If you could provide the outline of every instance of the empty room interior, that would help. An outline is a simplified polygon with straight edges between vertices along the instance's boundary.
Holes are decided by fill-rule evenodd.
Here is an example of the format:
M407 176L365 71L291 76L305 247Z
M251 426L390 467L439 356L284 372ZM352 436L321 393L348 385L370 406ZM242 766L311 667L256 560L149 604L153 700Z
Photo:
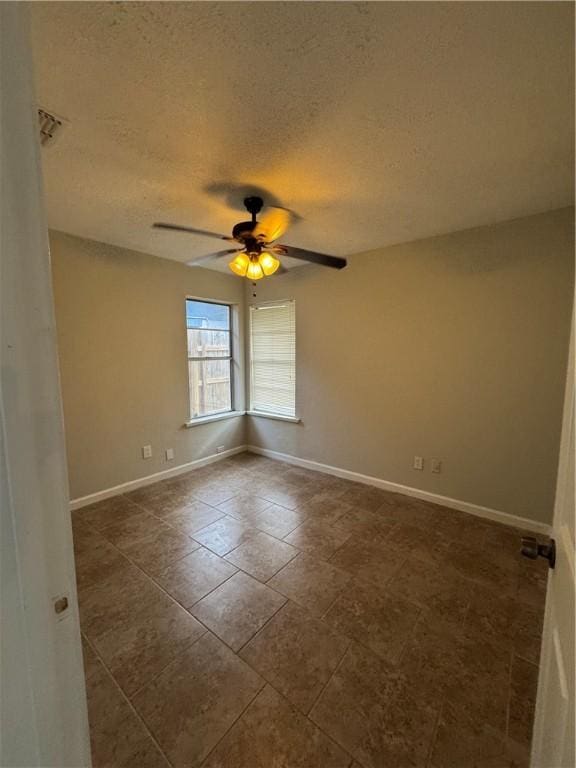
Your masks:
M0 268L4 276L3 385L9 499L3 587L17 580L23 621L10 619L9 694L21 697L3 725L2 767L42 765L116 768L574 768L574 4L570 2L39 2L4 4L2 72L4 231ZM16 460L25 441L29 459Z

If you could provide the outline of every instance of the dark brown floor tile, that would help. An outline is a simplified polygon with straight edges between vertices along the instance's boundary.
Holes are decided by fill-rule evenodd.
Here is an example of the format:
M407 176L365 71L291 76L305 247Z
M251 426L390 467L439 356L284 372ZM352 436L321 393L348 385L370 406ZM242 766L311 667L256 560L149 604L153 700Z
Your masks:
M234 496L230 499L219 505L219 509L224 513L242 521L251 522L252 516L270 506L271 502L257 496L246 493L241 493Z
M299 487L310 487L310 483L315 483L320 476L319 473L307 469L296 467L291 467L286 470L283 476L284 481L290 484L293 484Z
M140 502L141 506L151 513L161 518L165 518L166 516L184 509L193 504L197 500L189 493L184 491L164 490L164 491Z
M119 626L94 640L95 648L122 689L130 696L160 673L180 653L204 634L205 628L185 610L168 599L154 611L140 615L130 622Z
M102 534L106 539L117 547L122 550L127 546L132 545L149 535L154 533L167 527L160 519L153 515L142 510L140 514L132 516L127 519L108 525L101 529Z
M381 768L385 766L425 766L433 735L438 713L433 708L409 694L404 676L393 667L354 643L347 652L342 662L311 711L310 718L326 733L357 759L365 768Z
M473 638L481 636L493 643L513 648L516 654L527 660L537 664L539 661L544 610L508 597L503 597L495 590L475 586L466 618L464 630L467 636Z
M213 506L218 506L232 498L238 493L238 485L226 485L220 482L206 485L192 490L194 498Z
M387 546L388 538L396 526L396 521L389 519L384 514L379 511L371 511L360 508L352 508L339 519L338 524L341 528L348 530L355 538L359 538L374 544L378 543Z
M518 565L518 577L515 596L520 602L528 604L538 609L543 610L546 598L547 583L548 577L548 562L542 558L535 561L521 558Z
M470 605L466 617L464 633L468 638L484 637L491 642L511 646L514 638L516 623L517 602L511 597L502 596L495 590L475 585L471 595Z
M132 567L129 560L111 544L95 531L91 531L85 535L76 529L74 533L75 566L78 590L81 591L97 585L111 575L128 570Z
M351 578L350 574L322 561L301 553L269 580L268 585L302 606L315 615L322 616L347 586Z
M81 628L91 641L111 630L136 620L142 615L155 612L159 605L165 605L169 600L165 593L147 576L138 568L129 563L129 567L118 572L113 572L95 584L79 591L79 607Z
M537 607L517 601L515 613L515 625L513 641L513 648L516 655L526 660L538 665L540 660L544 611L544 606Z
M355 508L363 509L369 511L375 511L379 509L386 497L386 493L377 488L366 485L357 484L353 487L351 487L340 496L341 501L350 505Z
M489 554L485 546L486 535L490 524L485 520L460 511L446 508L437 508L443 510L435 522L435 530L447 540L458 546L465 545L473 550L482 551L485 556Z
M303 523L306 518L305 514L301 511L297 510L291 510L276 504L271 504L263 510L257 513L254 518L254 525L261 530L277 538L283 538L296 528Z
M285 537L285 541L314 556L327 561L340 546L344 544L350 536L349 532L335 524L330 524L321 521L307 520Z
M167 491L171 490L170 480L163 481L139 488L122 495L125 496L124 497L137 504L145 507L145 502L156 496L164 494Z
M182 508L174 511L168 514L164 517L165 522L171 526L176 528L186 535L192 536L199 531L223 517L223 513L216 509L200 501L192 501Z
M198 549L200 545L188 536L166 526L165 530L161 529L130 545L125 546L123 551L133 562L149 574L153 576L160 574L164 569L174 562Z
M237 652L278 610L286 602L286 598L245 573L239 571L220 586L193 606L190 611L222 640Z
M200 547L189 555L177 560L160 573L154 575L155 580L175 599L187 609L235 573L237 569L229 563L203 547Z
M343 502L329 491L316 493L309 501L298 508L308 518L312 520L321 521L330 524L335 523L351 510L350 506Z
M396 663L415 626L421 611L414 605L382 591L373 585L360 582L354 579L347 588L336 600L325 616L325 620L338 632L356 640L390 662Z
M427 623L451 631L457 631L462 627L470 600L472 590L470 583L448 571L444 567L411 556L404 563L388 584L388 590L397 596L421 607L425 613Z
M222 557L252 537L257 533L257 529L249 526L233 517L227 515L194 533L194 539L218 555Z
M276 483L275 485L269 488L264 488L259 494L269 501L289 509L295 509L304 505L311 500L314 494L314 490Z
M243 649L240 655L295 706L303 712L307 713L342 658L349 644L349 640L334 633L326 623L314 618L306 611L289 601Z
M425 530L421 527L398 522L390 533L386 540L386 544L391 548L405 551L414 557L441 565L449 558L449 541L438 531L434 529Z
M351 757L332 742L306 718L294 709L268 685L250 705L247 710L206 761L203 768L270 768L274 766L290 768L349 768Z
M514 597L518 582L518 574L517 569L504 568L491 560L488 553L476 549L465 544L460 544L450 548L450 552L445 564L447 569L451 569L465 578L486 587L497 590L501 596Z
M431 760L433 768L476 768L480 761L488 760L503 761L506 749L505 742L505 733L494 728L482 720L475 717L471 717L461 711L459 707L447 699L443 706L436 734ZM500 765L497 761L494 765Z
M99 667L87 681L87 698L93 768L170 768L168 763L139 719L105 670L101 663L97 662Z
M80 519L94 528L99 530L110 524L115 523L141 513L143 509L123 496L116 496L82 508L73 513L80 518Z
M173 765L194 768L200 764L225 734L260 689L263 683L259 676L213 635L208 633L186 650L149 685L135 696L133 701L136 708Z
M346 541L342 547L338 549L330 559L330 563L335 566L347 571L358 578L371 582L380 587L384 587L398 571L407 558L407 552L399 550L384 549L377 544L373 544L363 539L353 536Z
M441 517L438 511L434 506L418 499L396 494L388 494L383 500L378 512L386 518L407 524L420 526L430 530Z
M500 731L505 731L510 665L510 649L492 645L483 638L470 639L454 634L443 632L420 621L415 631L408 641L399 666L408 679L413 695L433 703L441 699L449 700L465 714L489 725Z
M227 555L225 559L261 581L266 581L298 554L298 550L288 544L277 539L265 533L261 532L243 543Z
M514 657L512 664L511 685L508 733L509 737L518 743L527 746L531 745L538 677L538 666L518 657Z
M512 569L521 561L521 540L524 533L518 529L512 527L494 524L490 524L487 528L484 544L485 549L489 553L492 560L502 567Z
M504 753L496 757L488 757L490 758L480 757L475 763L473 768L529 768L530 764L530 749L526 746L517 744L512 739L507 739L504 745Z

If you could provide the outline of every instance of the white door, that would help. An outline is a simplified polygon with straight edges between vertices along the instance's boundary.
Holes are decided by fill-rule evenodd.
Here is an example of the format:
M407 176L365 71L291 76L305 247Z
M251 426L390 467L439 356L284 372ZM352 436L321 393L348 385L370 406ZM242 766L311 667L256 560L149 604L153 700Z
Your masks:
M532 755L532 768L574 768L576 764L575 725L575 598L576 589L575 574L575 494L574 473L575 469L574 398L574 332L573 328L570 348L554 518L552 535L557 547L556 568L550 571L548 586Z
M33 86L25 3L0 2L0 588L0 767L81 768L90 764L89 737L76 595L66 467L47 232L42 199L37 114Z

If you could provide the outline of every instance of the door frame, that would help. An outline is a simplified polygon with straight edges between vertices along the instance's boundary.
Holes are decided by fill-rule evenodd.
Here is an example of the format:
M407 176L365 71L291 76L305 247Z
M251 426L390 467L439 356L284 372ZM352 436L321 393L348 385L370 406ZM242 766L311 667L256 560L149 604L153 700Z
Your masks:
M0 680L0 766L78 768L90 765L90 744L76 590L66 458L59 377L47 225L44 206L37 117L27 3L0 3L0 520L0 621L2 626Z
M555 694L551 690L551 674L556 666L561 690L556 693L565 695L568 705L563 715L565 722L559 729L564 732L564 738L572 741L572 766L576 755L573 730L566 732L570 727L569 721L574 715L574 704L573 697L570 707L570 696L574 697L574 689L569 691L569 684L563 662L567 649L561 647L561 639L554 625L555 598L553 591L556 585L556 573L551 573L548 581L543 634L532 744L531 761L532 768L545 768L548 764L549 735L545 730L550 708L555 704L547 699ZM574 601L576 597L576 572L574 542L569 527L560 519L566 502L566 493L571 492L570 469L574 474L574 467L570 468L571 448L575 435L575 372L574 368L575 338L575 315L573 309L569 348L556 488L552 529L551 535L555 538L557 551L557 562L561 568L567 568L568 574L563 575L564 582L572 586L572 595L567 597L571 602L572 615L569 624L574 632ZM563 749L566 744L557 744L558 749ZM556 764L553 768L569 768ZM574 650L569 648L568 653Z

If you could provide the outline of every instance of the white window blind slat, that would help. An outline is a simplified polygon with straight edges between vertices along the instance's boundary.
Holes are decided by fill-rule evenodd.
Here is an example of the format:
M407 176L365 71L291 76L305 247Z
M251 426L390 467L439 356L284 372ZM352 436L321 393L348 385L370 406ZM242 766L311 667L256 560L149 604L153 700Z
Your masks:
M250 307L251 401L251 410L291 417L295 417L295 306L293 301L284 302Z

